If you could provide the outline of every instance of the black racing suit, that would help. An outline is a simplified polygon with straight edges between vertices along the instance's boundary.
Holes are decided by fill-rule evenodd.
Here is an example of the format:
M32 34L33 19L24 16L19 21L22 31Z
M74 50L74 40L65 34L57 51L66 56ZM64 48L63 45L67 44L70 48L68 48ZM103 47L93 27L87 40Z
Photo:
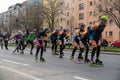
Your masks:
M65 33L61 33L63 34L59 35L58 40L61 41L62 44L60 46L60 56L61 58L64 54L63 55L63 50L64 50L66 45L64 43L64 38L68 39L67 38L67 34Z
M56 52L57 50L57 44L58 32L54 32L56 33L51 34L51 38L52 46L52 53L53 51Z
M96 43L97 45L102 36L102 32L103 32L106 25L103 25L102 22L101 22L98 28L94 30L90 33L90 39L95 41ZM100 50L100 46L96 46L98 47L94 47L92 51L91 60L93 60L93 59L96 51L96 60L99 60Z
M36 38L37 38L38 41L40 45L38 47L37 45L36 54L36 60L38 57L38 55L41 48L41 52L40 59L43 59L43 55L44 45L43 38L46 37L47 37L47 36L44 31L42 31L38 33Z

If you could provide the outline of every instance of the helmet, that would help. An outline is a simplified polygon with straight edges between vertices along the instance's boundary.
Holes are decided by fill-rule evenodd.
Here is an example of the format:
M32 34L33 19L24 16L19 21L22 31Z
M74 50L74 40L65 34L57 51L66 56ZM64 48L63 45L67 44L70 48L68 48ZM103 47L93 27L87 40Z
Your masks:
M81 24L80 27L80 29L83 29L85 26L85 24Z
M102 15L100 19L104 21L107 21L108 20L108 16L104 15L103 17Z
M19 33L21 33L20 29L18 32Z
M44 31L45 32L47 32L48 34L49 30L50 29L45 28Z
M55 30L58 31L61 29L57 27L56 26Z
M67 30L65 29L63 29L63 32L67 32Z

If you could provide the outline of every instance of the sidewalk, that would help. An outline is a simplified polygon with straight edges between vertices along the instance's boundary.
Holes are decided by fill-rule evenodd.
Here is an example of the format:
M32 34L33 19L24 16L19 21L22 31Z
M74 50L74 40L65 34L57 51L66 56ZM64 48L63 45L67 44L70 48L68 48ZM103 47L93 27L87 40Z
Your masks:
M118 52L113 52L105 51L101 51L101 54L105 54L112 55L120 55L120 53ZM72 51L71 49L65 49L65 51L73 52ZM49 49L50 51L50 48L46 48ZM91 53L91 51L88 52ZM77 51L78 51L78 50L77 49Z

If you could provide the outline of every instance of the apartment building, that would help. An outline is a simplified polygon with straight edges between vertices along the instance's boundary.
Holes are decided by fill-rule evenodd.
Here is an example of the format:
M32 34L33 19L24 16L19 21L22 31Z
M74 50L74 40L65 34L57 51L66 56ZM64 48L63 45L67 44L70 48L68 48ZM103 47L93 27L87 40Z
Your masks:
M99 2L103 0L71 0L71 9L70 13L74 23L74 28L76 28L80 26L80 24L84 23L86 26L90 24L93 25L99 22L100 18L99 20L100 15L99 15L97 10L96 9L96 5L94 4L98 3L102 4ZM114 24L116 23L112 22L114 21L109 19L106 27L103 33L102 38L105 39L106 39L111 42L116 40L120 39L120 29Z

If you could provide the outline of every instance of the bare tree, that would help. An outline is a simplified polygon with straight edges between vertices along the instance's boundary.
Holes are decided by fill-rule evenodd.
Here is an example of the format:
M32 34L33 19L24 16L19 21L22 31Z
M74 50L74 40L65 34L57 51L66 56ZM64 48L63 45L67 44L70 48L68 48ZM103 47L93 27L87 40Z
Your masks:
M2 19L2 23L0 25L2 31L7 32L10 36L11 34L14 29L16 25L15 20L16 18L13 14L12 16L12 11L10 11L7 15L3 15ZM4 17L7 16L7 18Z
M42 6L39 5L38 6L27 6L24 8L24 11L23 11L22 10L19 12L18 22L21 27L21 29L23 29L23 30L29 30L29 31L33 29L36 29L39 30L39 29L42 25L43 24L43 18L42 18ZM25 11L25 12L24 12Z
M63 1L57 0L46 0L46 4L43 9L43 12L45 23L46 21L49 27L51 31L52 30L55 28L55 24L57 24L60 16L61 12L60 12L63 6L62 3L63 5Z
M99 11L98 13L100 14L104 14L108 15L110 19L112 19L116 25L120 28L120 0L110 0L108 3L108 0L101 0L100 2L96 3L97 8L95 9Z

